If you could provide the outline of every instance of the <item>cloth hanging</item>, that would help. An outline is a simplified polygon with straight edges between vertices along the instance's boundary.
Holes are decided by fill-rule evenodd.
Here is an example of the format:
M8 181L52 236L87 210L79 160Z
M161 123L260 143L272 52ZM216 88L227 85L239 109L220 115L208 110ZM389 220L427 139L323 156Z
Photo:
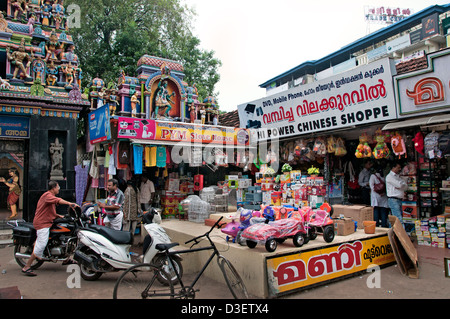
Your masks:
M111 175L116 175L117 171L116 172L115 159L115 147L111 147L110 152L110 157L108 169L108 174Z
M157 149L157 147L155 146L151 147L150 148L150 167L155 167L156 165Z
M143 154L143 147L140 145L133 145L133 153L134 173L137 174L142 174Z
M160 168L164 168L166 165L166 148L163 146L158 146L157 148L156 165L156 166Z
M150 147L148 146L147 145L144 149L145 165L146 167L150 167Z
M78 164L75 168L76 177L75 181L76 187L75 186L76 192L76 203L81 206L83 202L84 198L85 191L87 187L89 176L89 166L82 167L84 166Z

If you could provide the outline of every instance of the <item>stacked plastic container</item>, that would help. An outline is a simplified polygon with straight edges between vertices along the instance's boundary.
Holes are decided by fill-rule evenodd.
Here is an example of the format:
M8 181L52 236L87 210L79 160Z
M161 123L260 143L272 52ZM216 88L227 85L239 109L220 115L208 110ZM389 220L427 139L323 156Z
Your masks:
M182 207L187 207L188 211L188 220L192 222L202 223L209 217L210 213L210 204L202 199L196 195L191 195L181 202Z

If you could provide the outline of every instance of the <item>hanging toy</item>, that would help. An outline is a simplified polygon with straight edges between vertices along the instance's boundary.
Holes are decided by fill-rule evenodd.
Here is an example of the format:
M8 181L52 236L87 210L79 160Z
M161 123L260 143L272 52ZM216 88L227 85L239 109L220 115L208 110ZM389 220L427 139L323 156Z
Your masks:
M359 143L356 150L355 155L358 158L367 158L372 156L372 150L368 143L369 143L369 139L367 133L363 133L359 138Z
M415 136L413 139L415 149L419 154L424 155L424 137L422 132L420 130Z
M345 147L345 143L343 139L341 138L337 138L336 142L335 153L336 156L345 156L347 153L347 151Z
M336 141L334 137L332 136L330 136L327 140L327 152L330 153L334 153L336 148Z
M390 152L388 147L385 141L385 136L382 134L377 134L375 138L375 139L377 143L374 149L373 150L373 155L375 159L381 159L386 158L389 156Z
M394 154L400 158L403 155L405 155L405 159L407 156L406 151L406 147L404 141L404 140L401 135L397 132L392 135L391 138L391 144Z

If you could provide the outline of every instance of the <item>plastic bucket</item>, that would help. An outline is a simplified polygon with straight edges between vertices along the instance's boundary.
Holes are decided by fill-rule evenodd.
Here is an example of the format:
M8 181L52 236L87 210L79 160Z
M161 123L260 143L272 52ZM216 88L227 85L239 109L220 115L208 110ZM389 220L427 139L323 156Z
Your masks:
M374 221L363 221L364 229L365 233L368 234L374 234L375 232L376 222Z

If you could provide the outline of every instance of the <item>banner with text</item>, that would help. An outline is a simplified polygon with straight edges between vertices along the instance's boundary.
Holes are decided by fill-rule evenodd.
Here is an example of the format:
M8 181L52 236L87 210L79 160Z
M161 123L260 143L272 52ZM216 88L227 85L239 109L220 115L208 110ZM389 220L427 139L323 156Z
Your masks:
M299 86L283 92L248 103L239 105L238 109L241 127L252 128L257 130L259 140L288 137L316 132L343 128L351 126L396 119L396 111L391 66L393 66L388 58L384 58L371 63L323 80Z
M291 291L325 282L367 270L373 265L381 266L390 264L395 262L395 257L388 237L387 235L382 237L368 238L352 242L348 242L337 245L293 253L288 255L271 257L266 259L269 290L269 295L273 296Z

